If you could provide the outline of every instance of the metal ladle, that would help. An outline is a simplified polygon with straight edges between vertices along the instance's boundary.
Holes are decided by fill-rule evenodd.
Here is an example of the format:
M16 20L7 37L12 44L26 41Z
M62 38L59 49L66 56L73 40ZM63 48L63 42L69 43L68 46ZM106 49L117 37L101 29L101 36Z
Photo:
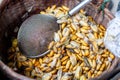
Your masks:
M47 46L53 39L54 32L56 32L59 28L59 27L56 21L58 20L55 17L41 14L36 14L38 15L34 15L29 18L28 19L24 21L19 30L18 33L17 40L18 38L18 46L23 55L27 56L25 57L34 58L44 56L46 54L50 52L50 50L48 50ZM84 1L78 4L78 5L68 12L68 15L71 16L78 12L80 9L81 8L87 4L90 3L91 0L84 0Z

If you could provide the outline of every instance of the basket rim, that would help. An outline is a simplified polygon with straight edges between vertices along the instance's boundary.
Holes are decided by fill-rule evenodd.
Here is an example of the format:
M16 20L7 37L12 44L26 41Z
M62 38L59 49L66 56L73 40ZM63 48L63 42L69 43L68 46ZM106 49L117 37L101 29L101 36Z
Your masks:
M9 68L6 64L5 65L1 59L0 62L0 68L3 72L4 70L4 73L8 75L9 73L9 77L13 79L17 79L21 80L25 79L23 80L35 80L30 78L29 78L23 75L19 74L11 69L10 70L10 66ZM2 0L1 4L0 5L0 13L2 13L2 12L5 8L12 0ZM113 19L114 17L114 16L106 7L104 10L106 14L111 18L109 19ZM93 6L96 8L94 5Z

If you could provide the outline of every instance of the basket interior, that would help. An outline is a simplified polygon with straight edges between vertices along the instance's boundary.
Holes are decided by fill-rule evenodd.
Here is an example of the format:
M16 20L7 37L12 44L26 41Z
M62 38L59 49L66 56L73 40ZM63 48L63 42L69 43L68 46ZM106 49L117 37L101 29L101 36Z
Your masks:
M49 6L51 6L55 4L58 6L64 5L70 8L71 9L81 1L77 0L51 0L47 1L49 0L21 0L23 1L19 0L14 0L16 1L11 1L4 9L0 15L0 27L1 25L0 30L0 53L1 59L5 62L7 62L7 50L11 45L11 43L12 37L16 37L17 35L17 31L15 30L18 30L21 24L25 19L34 14L38 14L40 11L45 9ZM97 12L99 11L97 9L94 5L90 4L85 7L84 8L87 13L87 15L89 15L93 17L97 23L103 24L105 27L107 23L110 19L111 21L111 17L108 16L106 12L105 15L104 19L102 19L102 14Z
M82 0L6 0L4 1L9 1L8 5L7 3L3 10L2 11L1 13L0 11L0 60L1 58L4 63L7 63L8 53L7 54L8 49L11 45L11 41L13 37L17 37L17 31L19 28L21 24L25 19L34 14L39 14L40 11L45 9L49 6L51 6L55 4L58 6L64 5L70 8L71 9L81 1ZM105 12L104 18L103 20L102 13L103 12L98 13L98 7L97 7L92 4L90 4L85 7L84 8L87 14L88 15L92 16L96 22L105 26L106 28L107 26L108 21L110 21L113 17L109 11ZM92 0L95 1L97 0Z

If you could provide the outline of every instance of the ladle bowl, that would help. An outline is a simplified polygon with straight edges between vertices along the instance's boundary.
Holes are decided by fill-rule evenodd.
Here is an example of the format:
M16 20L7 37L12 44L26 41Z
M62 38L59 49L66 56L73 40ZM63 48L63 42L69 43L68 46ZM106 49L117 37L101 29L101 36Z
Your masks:
M31 58L38 57L45 55L48 52L46 52L48 44L53 40L54 32L55 32L59 29L58 25L56 21L57 19L55 17L47 15L39 14L35 15L34 15L29 18L25 21L24 21L19 30L17 38L18 38L18 45L21 52L25 54L24 55Z

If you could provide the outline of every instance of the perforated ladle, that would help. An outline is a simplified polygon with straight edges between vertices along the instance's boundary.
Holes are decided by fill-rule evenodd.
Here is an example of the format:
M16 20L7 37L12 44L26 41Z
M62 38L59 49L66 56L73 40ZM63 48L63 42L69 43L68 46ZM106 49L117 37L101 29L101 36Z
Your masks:
M58 20L55 17L41 14L37 14L35 15L34 15L30 17L26 20L24 21L19 30L18 33L17 40L18 38L18 44L19 48L23 55L27 56L25 57L33 58L40 57L48 53L50 51L47 48L49 43L53 40L54 31L55 33L59 28L59 27L56 21ZM84 1L78 4L78 5L68 12L68 15L71 16L78 12L80 9L81 8L87 4L90 3L91 0L84 0Z

